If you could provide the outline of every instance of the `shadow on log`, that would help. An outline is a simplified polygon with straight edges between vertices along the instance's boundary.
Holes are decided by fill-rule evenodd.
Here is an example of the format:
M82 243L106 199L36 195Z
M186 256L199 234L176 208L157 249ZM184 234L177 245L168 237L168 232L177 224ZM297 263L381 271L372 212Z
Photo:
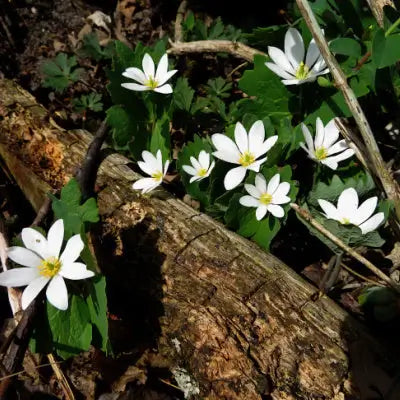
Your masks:
M191 208L162 190L149 197L143 197L131 189L132 182L140 177L129 168L129 160L118 154L112 154L102 163L97 180L98 198L101 220L93 239L98 260L108 282L110 307L120 303L119 298L126 298L125 310L116 310L139 331L138 337L126 339L140 341L150 348L156 348L165 365L176 375L188 374L196 398L217 399L338 399L381 398L391 385L391 363L382 347L369 336L364 327L351 318L331 300L325 297L311 301L316 289L271 254L266 253L253 243L227 230L219 223ZM11 81L0 80L0 154L34 208L38 209L48 189L60 188L76 170L84 156L91 137L85 130L65 131L54 124L44 108L37 104L33 97ZM355 357L353 362L349 357L349 350Z

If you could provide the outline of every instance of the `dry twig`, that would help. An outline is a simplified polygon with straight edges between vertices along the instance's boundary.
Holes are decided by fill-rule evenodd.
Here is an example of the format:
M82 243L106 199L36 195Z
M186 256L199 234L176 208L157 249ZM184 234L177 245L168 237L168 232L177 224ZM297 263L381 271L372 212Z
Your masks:
M176 43L181 42L182 42L183 38L182 24L183 20L187 7L187 0L183 0L178 8L176 17L175 26L175 31L174 38Z

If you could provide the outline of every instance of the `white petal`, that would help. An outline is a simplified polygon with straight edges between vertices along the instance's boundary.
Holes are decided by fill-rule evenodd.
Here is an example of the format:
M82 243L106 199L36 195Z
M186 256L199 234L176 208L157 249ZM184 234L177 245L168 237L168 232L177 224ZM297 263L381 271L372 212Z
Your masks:
M13 261L18 264L28 267L33 267L33 268L37 267L41 264L42 260L40 257L30 250L23 247L16 246L8 248L8 257Z
M279 66L273 63L267 62L264 64L273 72L280 77L286 79L290 80L294 78L294 77L295 76L291 75Z
M247 169L257 172L259 172L261 166L267 159L267 157L266 157L252 163L252 164L247 167Z
M289 72L291 75L295 75L295 71L293 67L290 63L287 57L283 51L278 48L269 46L268 49L268 53L273 62L278 66L285 71Z
M166 160L164 164L163 175L163 177L167 174L170 162L169 160ZM162 182L162 179L161 180Z
M46 292L47 300L55 307L61 310L66 310L68 307L68 294L66 286L63 277L59 275L55 275L51 280L47 288Z
M322 199L318 199L318 202L320 206L324 212L326 217L329 219L340 220L337 208L331 203L328 201Z
M67 264L63 265L59 273L62 277L72 280L79 280L93 277L95 275L94 272L87 269L85 264L77 262L75 263Z
M169 94L173 92L172 86L169 84L165 84L165 85L155 88L154 91L160 93L165 94Z
M202 167L198 160L194 159L196 158L192 156L191 155L190 160L193 166L197 171L201 169L202 169Z
M197 173L196 169L191 166L185 165L183 165L182 168L184 171L190 175L191 175L195 176Z
M146 78L143 72L138 68L134 67L129 67L131 68L128 68L121 74L125 77L136 80L137 81L143 85L146 80Z
M177 70L170 70L172 71L167 72L162 79L159 80L157 79L158 86L162 86L163 85L174 75L179 71ZM171 91L172 93L172 89L171 87Z
M377 205L378 200L377 196L370 198L363 202L352 217L350 221L351 221L351 223L358 226L359 225L366 221L374 212Z
M22 294L21 301L22 308L24 311L37 296L50 280L48 277L43 276L39 276L30 283L24 290Z
M234 132L235 140L236 144L242 154L249 150L248 135L245 129L241 123L237 121Z
M257 174L255 180L255 185L259 192L262 193L266 193L267 191L267 186L265 177L261 174Z
M266 215L268 208L266 205L262 204L260 205L259 205L256 211L256 219L259 221Z
M310 72L313 74L322 74L321 71L322 70L326 68L326 64L324 59L321 54L312 68ZM328 73L329 71L329 69L327 69L326 72L322 72L324 73Z
M362 234L365 234L370 232L374 230L381 224L384 219L384 214L385 213L381 212L376 214L372 217L359 226L362 232Z
M256 154L258 150L263 143L265 138L265 131L263 122L260 120L258 120L251 126L248 137L249 145L249 152L255 154Z
M262 145L260 145L258 149L253 153L255 157L256 158L257 158L266 153L274 146L278 139L278 138L277 134L266 139Z
M316 120L316 129L315 144L315 148L319 148L322 147L324 140L325 132L323 124L320 118L318 117Z
M133 189L138 190L142 190L142 193L148 193L161 184L161 181L156 181L155 179L151 178L143 178L136 181L133 185Z
M161 170L162 168L162 159L160 162L160 159L155 156L150 152L146 150L142 152L142 157L145 163L149 165L153 171Z
M196 175L196 176L191 177L189 181L189 183L193 183L193 182L198 180L199 181L205 178L207 176L200 176Z
M303 134L303 135L306 142L308 148L310 152L314 152L314 145L312 136L307 126L306 126L303 122L301 126Z
M291 199L286 195L289 193L290 189L290 184L287 182L282 182L278 187L273 194L272 204L283 204L289 201L286 199Z
M278 218L282 218L284 215L284 210L281 206L273 204L269 204L267 207L268 211L274 216Z
M155 80L158 82L163 79L166 75L168 71L168 57L166 52L161 58L158 64L157 69L155 75ZM163 82L164 83L166 80Z
M21 237L24 244L26 248L31 250L40 256L44 259L48 258L50 255L48 252L48 244L47 240L41 233L34 229L30 228L24 228L21 233Z
M347 149L349 149L345 140L340 140L332 146L328 148L328 155L332 155L343 151Z
M310 42L307 52L306 59L306 65L311 69L319 57L320 56L320 52L318 47L313 38Z
M253 197L257 199L259 199L262 193L263 192L260 192L256 186L249 184L245 184L245 190Z
M306 82L304 80L294 79L288 79L286 80L282 80L281 82L285 85L298 85Z
M323 147L327 148L331 147L333 143L334 143L338 140L339 136L339 131L335 123L335 119L331 119L325 127L325 135L323 143Z
M333 159L332 158L334 157L329 157L325 159L320 161L321 164L325 165L333 170L336 170L338 166L338 163Z
M23 267L21 268L16 268L5 271L0 274L0 285L8 287L18 287L27 285L39 276L39 271L35 268Z
M147 78L147 79L151 78L149 77L154 78L155 72L155 67L154 62L151 56L147 53L146 53L143 58L142 65L143 71Z
M154 173L156 172L156 168L155 170L150 164L140 161L137 162L137 163L140 169L145 173L150 176Z
M77 260L80 255L80 254L84 248L84 244L79 234L76 234L69 239L63 252L60 257L60 260L62 264L67 264L72 263Z
M210 154L203 150L201 151L200 151L198 159L201 166L203 168L207 170L209 170L208 169L210 165Z
M246 170L244 167L240 166L232 169L227 173L224 179L224 185L226 190L230 190L234 188L240 184L243 180L244 179L246 174Z
M147 86L142 85L134 83L122 83L121 86L127 89L137 91L146 91L151 89Z
M313 150L312 152L303 144L305 143L300 142L299 144L302 149L307 152L308 157L314 160L316 159L314 152Z
M280 180L280 176L278 172L277 174L274 175L270 180L267 187L267 191L269 194L273 194L278 187L279 185Z
M51 256L55 257L59 257L64 237L64 223L62 219L59 219L53 223L48 232L47 238L48 248L48 252Z
M242 196L239 200L240 204L247 207L258 207L259 205L259 204L258 200L251 196L245 195L246 196Z
M353 188L346 189L340 194L337 205L338 213L342 216L351 219L351 217L355 215L357 210L359 201L357 191Z
M211 139L217 151L213 153L214 156L227 162L239 164L240 153L235 143L231 139L226 136L222 134L216 134L212 135Z
M285 36L285 53L290 62L293 66L296 71L298 66L304 59L304 54L305 50L304 47L304 43L301 35L297 29L293 28L289 28Z
M212 162L209 168L206 176L209 176L211 172L215 166L215 161L212 161Z
M331 156L326 159L327 160L331 160L337 162L339 162L351 157L354 155L354 150L352 149L348 149L343 152L334 156Z

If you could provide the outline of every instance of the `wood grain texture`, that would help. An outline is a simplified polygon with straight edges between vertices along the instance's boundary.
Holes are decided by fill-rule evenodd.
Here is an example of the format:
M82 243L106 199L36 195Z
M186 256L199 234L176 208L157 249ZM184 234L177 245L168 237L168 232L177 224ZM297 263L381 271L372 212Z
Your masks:
M149 288L138 303L145 315L157 306L156 320L159 325L155 346L170 369L183 368L200 388L200 399L331 399L358 398L356 384L351 381L351 367L348 356L349 346L362 343L361 348L378 349L377 344L366 334L364 329L328 298L310 299L317 290L273 255L266 253L255 244L235 234L207 216L198 212L163 190L156 191L151 197L144 197L132 190L131 185L139 176L129 166L129 159L114 153L102 162L97 181L99 207L102 221L93 240L99 264L112 287L129 301L134 283L146 274ZM84 130L70 131L59 130L35 99L11 81L0 80L0 147L2 156L27 197L38 208L38 192L43 197L48 188L59 188L76 170L83 158L92 136ZM20 160L20 166L8 161L13 157ZM29 179L19 178L22 169Z

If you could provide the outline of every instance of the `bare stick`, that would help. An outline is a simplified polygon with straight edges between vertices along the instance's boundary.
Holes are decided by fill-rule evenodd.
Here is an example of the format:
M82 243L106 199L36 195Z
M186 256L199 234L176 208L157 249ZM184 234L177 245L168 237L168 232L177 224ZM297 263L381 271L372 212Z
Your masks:
M183 0L178 8L176 17L175 26L175 35L174 33L175 42L182 42L183 38L182 24L183 20L187 7L187 0Z
M346 244L336 236L329 231L313 218L309 212L301 207L295 203L291 203L290 205L298 214L315 228L333 243L339 247L346 252L355 259L360 262L372 272L377 276L388 284L392 287L398 292L400 292L400 287L384 273L368 260L360 254Z
M51 200L48 196L44 201L42 205L38 211L36 216L31 225L31 227L38 226L40 225L43 220L47 215L50 209L51 204Z
M337 86L341 91L350 110L351 111L358 126L363 139L374 170L384 189L388 198L394 202L395 209L398 221L400 221L400 189L398 184L392 177L382 157L378 146L376 142L370 126L364 114L356 97L346 81L346 78L338 63L330 51L326 40L307 0L296 0L298 6L330 70Z
M170 42L171 48L167 50L167 53L175 55L181 55L189 53L216 53L220 52L224 53L228 53L236 57L241 58L250 62L253 62L254 56L258 54L260 55L267 56L267 54L263 52L238 42L234 42L227 40L202 40L200 41L195 41L183 43Z
M48 354L47 357L54 372L62 388L65 395L65 399L68 400L75 400L75 397L73 392L63 372L53 356L53 354Z

